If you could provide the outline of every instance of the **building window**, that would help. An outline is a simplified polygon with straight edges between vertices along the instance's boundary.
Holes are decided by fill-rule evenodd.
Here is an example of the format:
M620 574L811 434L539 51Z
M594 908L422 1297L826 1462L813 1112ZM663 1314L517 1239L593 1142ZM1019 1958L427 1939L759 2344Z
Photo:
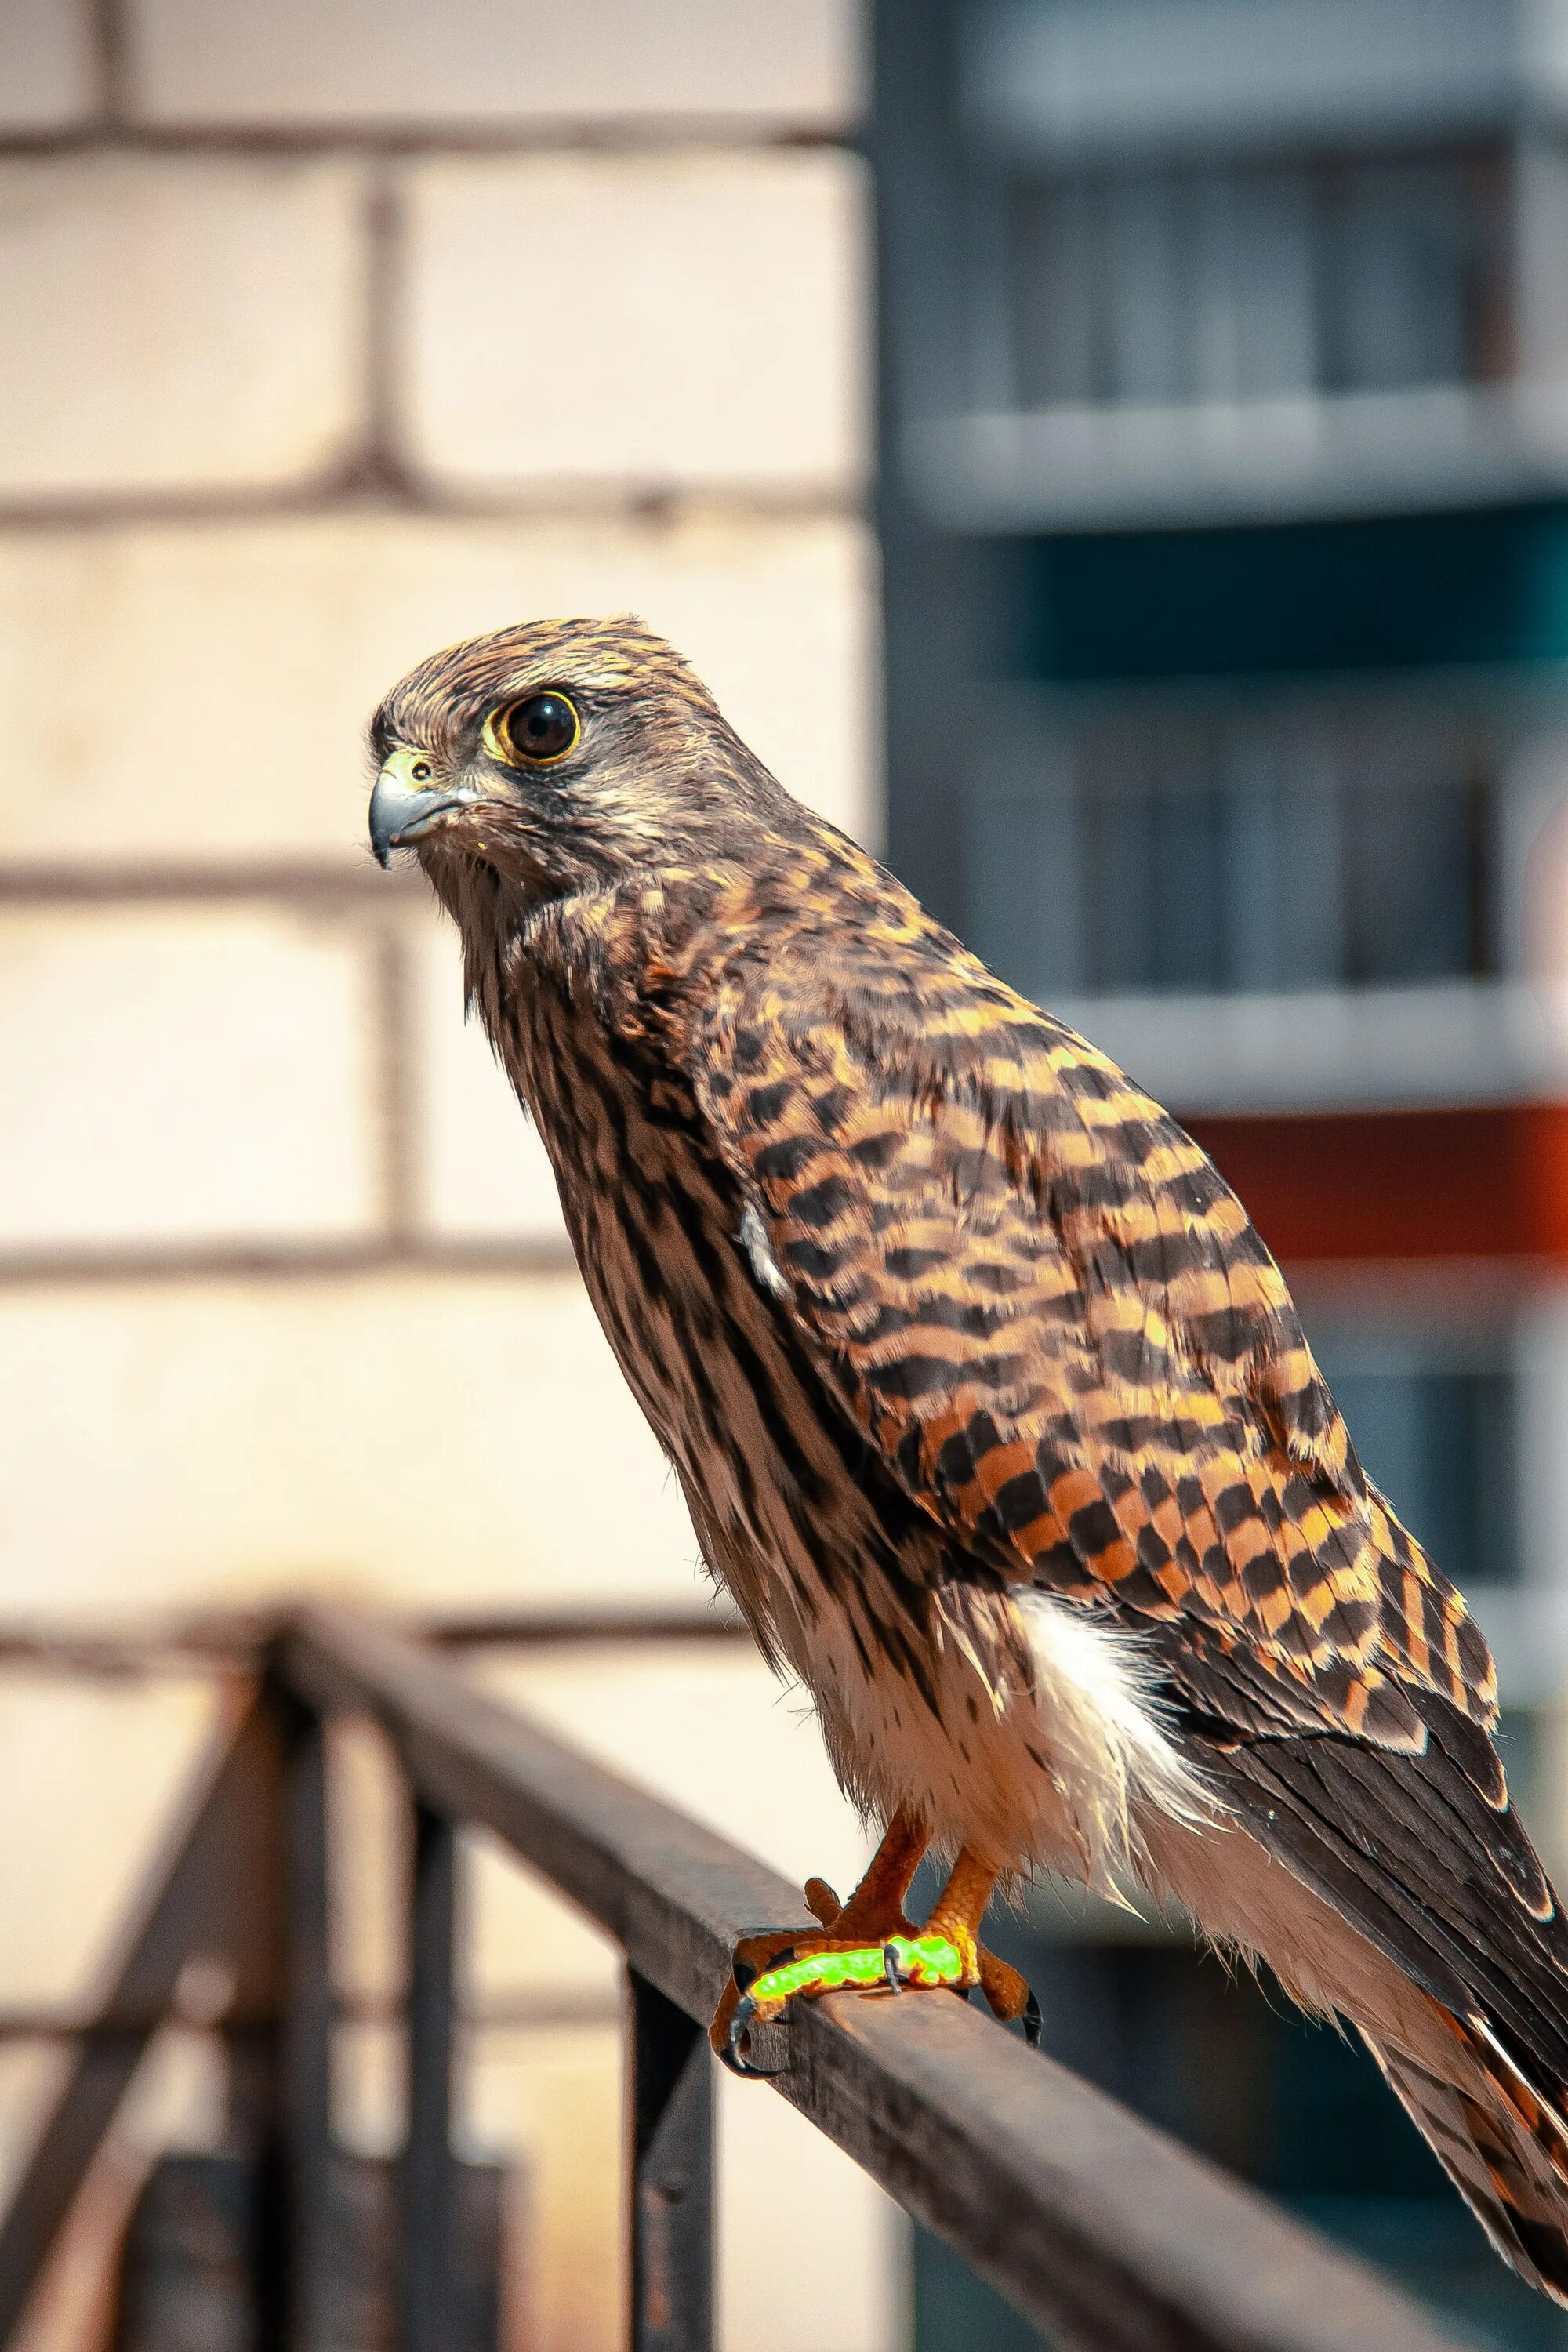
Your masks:
M1500 152L1469 149L1447 153L1051 174L1015 179L1005 194L1007 300L1015 406L1024 409L1128 405L1167 406L1387 392L1499 380L1514 367L1507 278L1507 180Z
M1034 772L1022 787L981 782L965 805L968 925L978 951L1027 992L1044 998L1176 992L1203 994L1385 986L1492 976L1500 970L1497 870L1501 793L1498 747L1463 727L1424 726L1413 712L1394 727L1336 725L1331 717L1273 725L1114 709L1102 717L1066 718L1016 751L1011 773Z

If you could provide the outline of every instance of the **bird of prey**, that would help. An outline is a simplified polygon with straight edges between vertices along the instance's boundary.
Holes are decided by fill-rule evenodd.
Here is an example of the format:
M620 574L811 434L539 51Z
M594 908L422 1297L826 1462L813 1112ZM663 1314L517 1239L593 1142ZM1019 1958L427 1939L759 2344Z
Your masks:
M705 1556L772 1661L808 1686L842 1787L886 1832L864 1881L843 1906L819 1880L805 1894L821 1930L746 1938L712 2030L719 2054L744 2069L754 2026L837 1984L980 1987L1001 2016L1026 2014L1028 1989L979 1942L988 1896L1040 1867L1173 1897L1217 1945L1266 1963L1299 2004L1352 2024L1504 2256L1530 2281L1568 2303L1568 1932L1498 1761L1494 1668L1467 1608L1363 1473L1271 1255L1201 1148L1103 1054L995 977L868 854L789 796L743 745L680 656L633 619L518 625L432 656L388 695L373 721L374 850L410 845L461 935L468 995L549 1151L582 1276L621 1367L677 1474ZM952 1860L944 1889L922 1928L904 1905L927 1845Z

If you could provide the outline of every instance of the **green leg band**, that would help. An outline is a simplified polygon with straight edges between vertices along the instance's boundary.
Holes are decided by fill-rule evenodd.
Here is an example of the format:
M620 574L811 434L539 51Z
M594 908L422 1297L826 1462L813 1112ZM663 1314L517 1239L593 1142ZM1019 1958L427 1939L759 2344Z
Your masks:
M749 1997L757 2011L782 2006L795 1996L813 1995L847 1987L874 1987L889 1981L888 1957L891 1953L899 1977L905 1982L921 1987L959 1985L963 1979L963 1964L957 1948L942 1936L892 1937L884 1944L808 1955L762 1972L748 1987Z

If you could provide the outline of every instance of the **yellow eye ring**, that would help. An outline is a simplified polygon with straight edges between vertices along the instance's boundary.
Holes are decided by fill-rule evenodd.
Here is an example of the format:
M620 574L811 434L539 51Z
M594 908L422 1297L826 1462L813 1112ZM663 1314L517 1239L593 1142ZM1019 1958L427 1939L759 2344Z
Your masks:
M542 689L497 708L485 722L484 747L505 765L536 767L553 764L568 756L582 739L582 721L576 705L559 689Z

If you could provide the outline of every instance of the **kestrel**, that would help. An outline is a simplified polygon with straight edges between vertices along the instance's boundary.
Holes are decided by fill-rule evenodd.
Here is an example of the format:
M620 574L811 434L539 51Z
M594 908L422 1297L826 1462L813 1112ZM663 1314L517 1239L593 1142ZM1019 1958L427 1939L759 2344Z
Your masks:
M463 939L467 992L551 1156L576 1259L612 1348L678 1476L703 1550L771 1661L808 1686L842 1787L886 1832L864 1881L843 1906L818 1880L806 1898L824 1932L747 1938L712 2030L719 2053L743 2069L752 2026L836 1984L982 1985L999 2015L1026 2014L1028 1990L978 1942L991 1891L1041 1868L1174 1898L1216 1944L1264 1961L1304 2009L1353 2024L1503 2255L1531 2283L1568 2303L1568 1936L1494 1751L1495 1673L1468 1610L1363 1473L1271 1256L1204 1151L1106 1056L995 977L863 850L790 797L742 743L679 654L633 619L521 625L436 654L390 693L373 721L374 850L411 845ZM905 1916L909 1884L928 1843L953 1859L924 1928Z

